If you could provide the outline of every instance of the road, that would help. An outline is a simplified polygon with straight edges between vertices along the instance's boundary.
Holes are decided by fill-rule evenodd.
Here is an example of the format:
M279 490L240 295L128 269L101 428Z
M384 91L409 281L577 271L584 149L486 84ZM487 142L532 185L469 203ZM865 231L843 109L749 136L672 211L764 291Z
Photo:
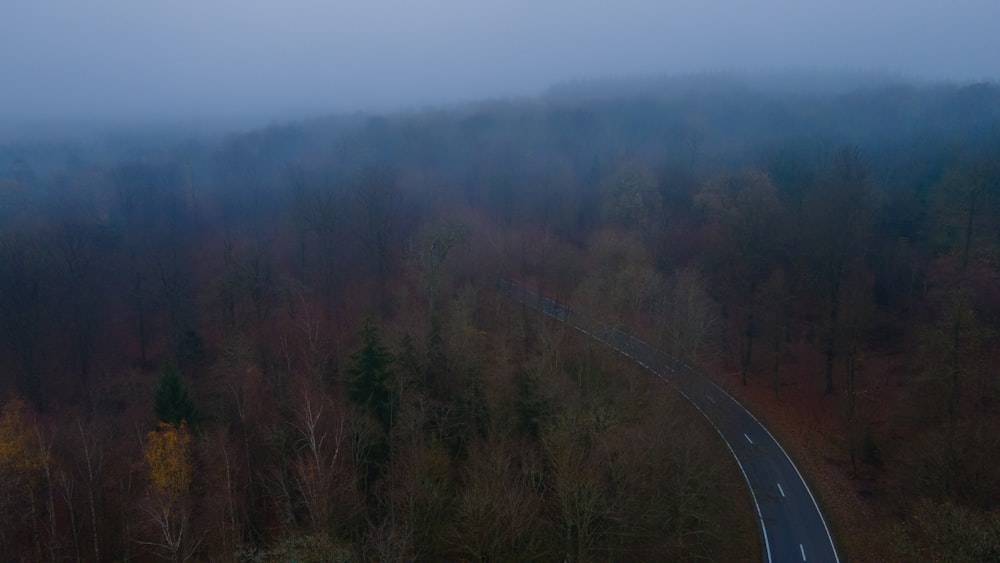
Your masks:
M501 280L500 289L513 299L571 326L625 355L677 389L715 428L733 455L747 482L759 520L763 560L769 562L840 562L832 536L812 493L789 456L767 429L741 404L721 388L679 360L616 328L588 318L553 299L543 297L507 280Z

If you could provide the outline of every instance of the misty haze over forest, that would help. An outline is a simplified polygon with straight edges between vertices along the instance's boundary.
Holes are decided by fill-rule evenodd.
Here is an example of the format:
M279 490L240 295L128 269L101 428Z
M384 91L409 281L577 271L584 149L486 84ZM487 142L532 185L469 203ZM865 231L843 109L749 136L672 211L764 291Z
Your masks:
M0 559L43 561L690 561L1000 561L1000 62L1000 4L984 1L597 1L421 2L6 0L0 6Z
M536 96L552 84L575 80L668 74L837 70L890 73L916 80L996 80L998 76L1000 5L983 0L865 1L774 0L763 3L734 0L684 1L627 0L611 3L592 0L477 2L430 0L396 2L356 2L225 0L204 3L101 0L91 2L8 0L0 8L0 120L98 120L161 121L167 119L253 120L257 122L343 112L409 109L491 98Z

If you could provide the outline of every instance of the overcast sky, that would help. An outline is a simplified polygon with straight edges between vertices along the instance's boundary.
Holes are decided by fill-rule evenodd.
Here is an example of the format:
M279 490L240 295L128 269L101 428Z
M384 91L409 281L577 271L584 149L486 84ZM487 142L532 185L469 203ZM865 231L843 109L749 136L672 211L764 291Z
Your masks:
M533 95L555 82L581 78L723 70L851 69L888 71L929 78L1000 79L1000 0L391 0L0 0L0 118L94 118L156 119L182 117L261 115L288 117L329 112L414 107L472 99Z

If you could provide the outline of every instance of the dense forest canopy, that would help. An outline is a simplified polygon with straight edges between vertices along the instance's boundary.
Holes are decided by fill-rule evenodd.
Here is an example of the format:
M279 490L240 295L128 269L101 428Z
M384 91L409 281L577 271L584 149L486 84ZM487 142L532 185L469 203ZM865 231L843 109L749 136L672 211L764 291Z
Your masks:
M895 76L717 75L566 83L535 99L493 101L410 113L319 118L220 135L92 129L78 135L5 135L0 150L0 552L24 559L87 560L168 558L277 560L335 557L376 560L736 560L756 556L754 526L740 476L712 429L668 389L562 326L505 300L495 289L498 279L516 279L684 358L740 396L785 438L817 488L845 556L853 560L995 560L1000 558L1000 370L1000 86L992 83L912 83Z

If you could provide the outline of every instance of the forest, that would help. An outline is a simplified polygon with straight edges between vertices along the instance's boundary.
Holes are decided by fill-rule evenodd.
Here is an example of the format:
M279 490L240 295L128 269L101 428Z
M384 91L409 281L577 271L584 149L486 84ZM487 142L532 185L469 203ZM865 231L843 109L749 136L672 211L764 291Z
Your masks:
M1000 561L1000 84L926 83L883 76L709 75L563 83L534 98L490 101L390 114L329 116L213 134L95 127L78 134L11 132L0 137L0 553L3 560L436 561L755 560L761 551L746 484L713 428L668 385L568 327L507 299L497 283L511 279L681 357L743 401L783 442L818 496L844 561Z

